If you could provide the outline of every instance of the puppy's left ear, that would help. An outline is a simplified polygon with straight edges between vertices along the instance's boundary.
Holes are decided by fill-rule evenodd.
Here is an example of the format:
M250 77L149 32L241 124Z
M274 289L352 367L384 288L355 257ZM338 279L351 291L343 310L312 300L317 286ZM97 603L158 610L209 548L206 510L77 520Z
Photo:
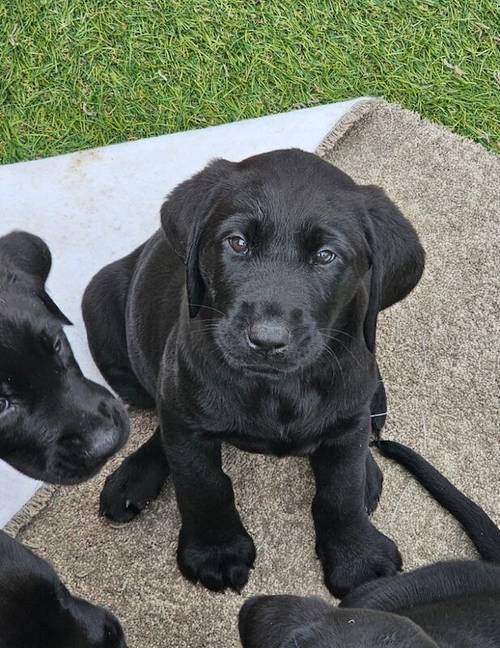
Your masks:
M7 250L10 263L19 271L29 278L29 284L34 287L34 292L50 313L66 325L72 325L71 321L66 317L47 293L45 286L52 264L52 257L48 246L40 237L24 231L14 231L0 239L0 245Z
M1 238L1 244L7 251L10 262L19 270L32 277L38 279L44 284L46 281L50 271L52 263L51 253L46 243L39 237L30 233L22 231L14 231Z
M220 190L222 180L227 177L233 168L234 164L221 158L212 162L201 171L188 180L177 186L167 198L161 209L161 224L167 240L175 253L186 266L186 283L190 317L195 317L199 311L205 295L205 286L200 272L199 263L200 242L204 228L212 213Z
M370 185L358 188L365 202L365 231L370 267L369 290L369 302L364 325L364 332L366 344L369 350L374 352L375 345L378 312L403 299L418 283L424 268L425 254L416 232L412 225L403 215L396 205L390 200L382 189L376 186Z

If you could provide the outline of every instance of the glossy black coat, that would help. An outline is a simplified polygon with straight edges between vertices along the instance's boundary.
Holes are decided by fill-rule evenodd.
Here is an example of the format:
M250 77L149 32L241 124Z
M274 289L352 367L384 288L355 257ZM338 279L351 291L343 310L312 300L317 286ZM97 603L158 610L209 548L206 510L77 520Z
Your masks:
M378 499L381 476L368 450L372 415L385 411L385 396L374 355L378 311L404 298L417 283L423 270L424 254L414 229L379 187L356 185L346 174L312 154L292 149L263 154L237 163L217 160L175 189L161 208L162 229L128 256L102 269L88 286L82 305L93 357L111 386L125 399L137 406L157 406L162 428L107 481L101 497L101 511L115 520L129 520L158 493L168 473L172 474L182 521L177 562L185 576L214 590L243 587L256 552L235 508L231 482L220 466L222 441L253 452L309 456L318 488L312 507L317 535L316 549L324 567L326 585L337 595L368 579L396 572L401 560L393 542L376 530L366 515ZM278 350L256 347L248 338L261 326L270 327L288 342ZM327 250L335 255L330 263L318 263L318 251ZM246 253L233 250L235 236L248 244Z

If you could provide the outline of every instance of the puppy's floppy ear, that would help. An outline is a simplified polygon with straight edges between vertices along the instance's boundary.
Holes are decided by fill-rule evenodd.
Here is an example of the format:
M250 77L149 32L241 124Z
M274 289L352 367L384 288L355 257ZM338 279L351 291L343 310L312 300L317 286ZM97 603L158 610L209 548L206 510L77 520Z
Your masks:
M0 239L0 245L7 253L9 261L19 273L28 277L29 286L34 287L34 293L42 302L49 312L66 325L71 325L71 321L64 315L48 294L45 288L45 283L48 277L52 263L51 253L46 243L39 237L30 233L22 231L14 231Z
M212 162L201 171L188 180L177 186L167 198L161 209L161 222L166 238L173 250L186 266L186 281L190 318L196 317L205 295L205 286L199 268L199 254L200 242L204 227L213 211L221 186L221 182L231 171L234 164L221 158Z
M14 231L0 239L1 247L6 250L10 261L18 270L39 280L43 283L46 281L50 271L52 263L51 253L46 243L39 237L27 232L21 231Z
M380 311L401 300L417 285L424 268L425 254L415 230L411 224L403 215L396 205L390 200L382 189L372 184L358 188L364 199L365 207L365 231L370 267L369 302L364 325L364 335L368 349L374 353L375 345L377 318Z
M367 276L368 304L363 327L365 343L368 349L371 353L375 353L376 333L377 322L381 304L381 276L382 272L381 265L381 261L377 247L377 242L372 223L369 220L365 225L365 236L367 244L369 268Z
M55 303L49 295L46 290L44 286L42 286L41 290L38 291L38 296L49 312L62 322L65 325L72 325L72 323L64 314Z

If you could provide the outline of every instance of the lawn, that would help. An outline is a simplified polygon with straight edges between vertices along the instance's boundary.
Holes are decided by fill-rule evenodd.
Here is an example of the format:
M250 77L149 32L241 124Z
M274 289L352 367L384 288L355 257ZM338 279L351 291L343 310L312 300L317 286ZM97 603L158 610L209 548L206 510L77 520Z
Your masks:
M267 114L364 95L385 96L493 149L500 147L499 110L500 71L497 0L39 0L0 0L0 163L5 163L57 154L80 149Z

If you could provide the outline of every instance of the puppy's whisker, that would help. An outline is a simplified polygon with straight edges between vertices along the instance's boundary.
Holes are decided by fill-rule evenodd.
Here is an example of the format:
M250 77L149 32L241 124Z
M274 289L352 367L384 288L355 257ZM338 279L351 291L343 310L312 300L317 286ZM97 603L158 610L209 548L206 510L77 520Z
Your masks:
M208 328L200 329L193 331L191 331L190 335L195 335L200 334L214 332L217 330L217 327L212 327L214 328Z
M323 334L324 331L337 333L344 335L352 339L356 339L355 337L348 333L344 331L337 329L329 327L330 328L319 328L318 331Z
M340 371L340 374L345 390L346 386L342 368L339 360L337 356L331 347L330 347L325 343L323 343L323 348L329 356L333 358L338 366Z
M215 312L225 317L225 313L220 310L210 306L188 302L188 306L190 306L198 308L203 308L214 311Z
M336 337L322 333L319 334L323 336L324 337L330 339L337 342L342 345L342 346L351 356L356 363L361 367L362 365L357 356L348 348L349 347Z

